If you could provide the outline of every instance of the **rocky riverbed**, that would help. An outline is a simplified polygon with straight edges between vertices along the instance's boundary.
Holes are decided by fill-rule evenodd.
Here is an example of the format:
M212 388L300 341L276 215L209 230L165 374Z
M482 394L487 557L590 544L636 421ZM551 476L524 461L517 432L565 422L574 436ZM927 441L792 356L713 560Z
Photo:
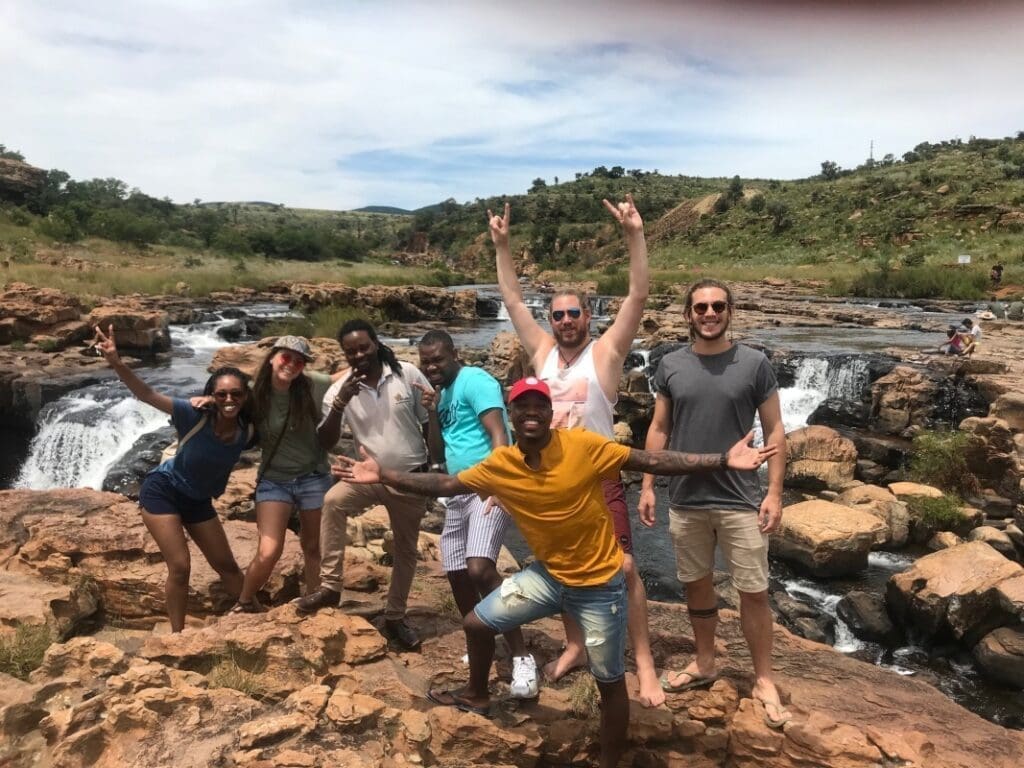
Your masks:
M880 590L850 589L824 611L774 579L772 599L780 621L776 641L784 695L799 716L782 734L766 730L749 695L748 663L735 616L726 614L723 648L730 658L725 678L710 691L671 697L667 708L632 711L635 765L1011 765L1024 757L1022 737L970 714L926 684L831 650L839 627L883 648L919 647L953 656L973 654L972 665L1007 687L1008 724L1024 725L1024 658L1024 513L1024 383L1024 325L1008 321L985 323L980 352L968 361L924 353L938 344L945 327L974 308L955 301L921 307L886 307L817 297L813 287L769 283L737 285L736 336L767 347L783 388L812 375L826 378L829 395L803 419L810 425L790 432L785 527L771 541L775 562L818 585L858 578L881 552L912 553ZM596 719L577 707L582 678L545 689L539 705L519 708L499 702L495 721L428 708L421 694L429 679L461 676L462 643L436 563L436 537L423 533L415 621L428 640L421 655L399 654L381 645L364 619L377 620L389 540L377 510L351 521L346 610L306 626L284 605L258 623L246 617L218 617L226 602L199 555L193 559L193 629L174 639L160 635L163 565L125 496L89 491L0 491L0 551L1 635L11 635L14 625L46 625L59 640L30 681L0 680L13 703L0 710L0 726L15 764L164 764L183 742L196 764L313 765L332 759L351 765L450 764L557 765L583 758ZM130 297L87 309L58 294L13 285L0 326L20 328L13 344L0 345L0 428L31 430L40 407L58 394L110 375L84 345L79 323L112 322L120 343L145 360L161 354L170 323L195 320L210 309L177 297ZM513 335L493 332L499 309L491 292L361 288L287 285L268 295L217 296L216 306L274 299L314 306L335 303L389 309L391 335L415 337L426 327L446 327L461 339L487 339L463 352L507 383L525 373L527 362ZM922 516L917 499L942 493L904 480L913 435L932 427L959 429L967 436L966 462L979 484L944 532ZM624 371L617 413L619 439L641 445L653 403L648 378L660 355L686 336L674 297L654 297L643 321L637 354ZM241 466L219 506L240 562L247 561L255 540L248 497L255 469ZM654 603L652 625L658 665L677 666L691 652L689 627L679 606ZM293 541L267 597L279 605L298 591L297 543ZM251 369L272 341L221 348L214 360ZM527 633L538 657L557 651L557 623L541 623ZM343 364L336 342L316 339L317 367L331 372ZM157 733L146 727L156 716L167 726ZM414 359L414 348L398 346L399 355Z

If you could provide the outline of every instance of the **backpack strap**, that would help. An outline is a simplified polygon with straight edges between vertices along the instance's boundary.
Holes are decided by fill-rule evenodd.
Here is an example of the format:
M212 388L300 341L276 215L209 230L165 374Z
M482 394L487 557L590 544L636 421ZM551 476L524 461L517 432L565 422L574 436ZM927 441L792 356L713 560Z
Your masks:
M186 443L200 431L206 424L208 420L208 414L203 413L200 420L179 440L177 442L177 449L176 453L179 453Z

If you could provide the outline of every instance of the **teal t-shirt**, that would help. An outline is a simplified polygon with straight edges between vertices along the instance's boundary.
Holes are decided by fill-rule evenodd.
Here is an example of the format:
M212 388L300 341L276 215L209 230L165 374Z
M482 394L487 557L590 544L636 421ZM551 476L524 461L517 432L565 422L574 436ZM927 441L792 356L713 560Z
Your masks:
M480 415L491 409L500 409L507 434L508 424L501 387L497 380L481 368L463 365L451 386L442 390L437 410L443 437L448 474L453 474L473 466L492 453L490 436L481 423Z

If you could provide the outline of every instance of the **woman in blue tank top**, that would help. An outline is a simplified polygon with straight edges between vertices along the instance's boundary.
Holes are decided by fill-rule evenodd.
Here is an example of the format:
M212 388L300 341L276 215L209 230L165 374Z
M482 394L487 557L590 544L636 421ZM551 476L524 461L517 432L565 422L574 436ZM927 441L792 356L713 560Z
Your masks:
M184 628L190 571L190 553L185 534L196 544L212 568L220 575L225 592L234 600L241 591L243 575L234 558L224 530L212 504L212 499L223 493L229 476L241 453L253 439L252 419L248 417L248 376L236 368L221 368L212 373L203 393L212 399L212 410L196 410L187 399L164 395L153 390L125 365L118 355L111 325L105 335L97 326L95 347L137 399L170 415L178 437L178 448L173 458L164 462L147 474L140 489L139 500L143 521L159 547L169 570L164 591L172 633Z

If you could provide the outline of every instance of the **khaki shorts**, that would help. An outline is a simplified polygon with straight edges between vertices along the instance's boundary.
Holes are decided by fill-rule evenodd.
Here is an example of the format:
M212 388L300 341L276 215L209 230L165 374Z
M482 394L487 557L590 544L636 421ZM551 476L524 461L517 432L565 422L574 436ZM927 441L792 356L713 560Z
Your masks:
M686 510L670 506L670 528L676 555L678 579L685 584L697 581L711 574L714 568L714 552L716 543L720 546L736 589L746 593L765 592L768 588L768 537L758 530L757 513L751 510Z

